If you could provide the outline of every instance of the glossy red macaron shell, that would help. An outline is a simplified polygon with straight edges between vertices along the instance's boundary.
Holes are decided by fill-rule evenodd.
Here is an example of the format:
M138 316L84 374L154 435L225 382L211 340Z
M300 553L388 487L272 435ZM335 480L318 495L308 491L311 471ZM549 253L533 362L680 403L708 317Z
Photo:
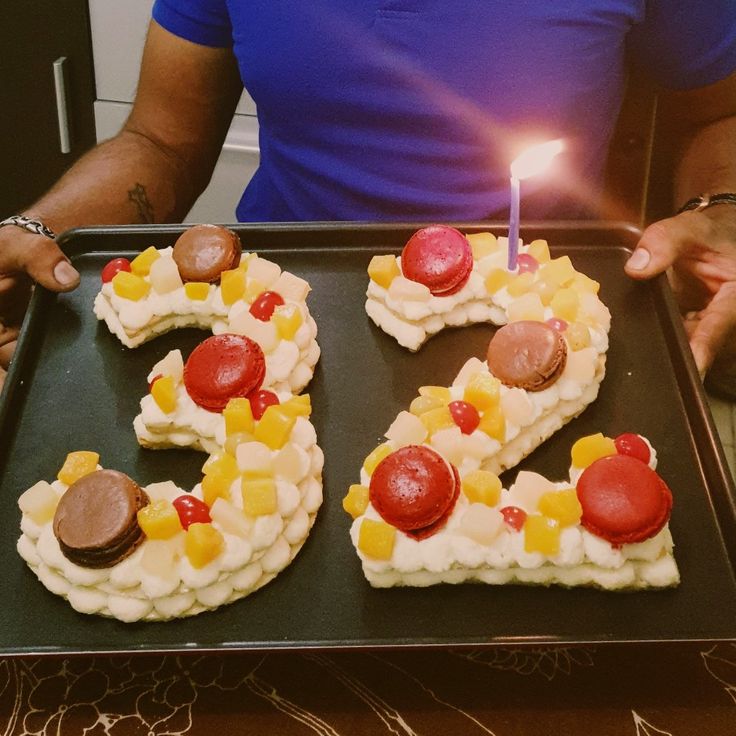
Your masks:
M589 531L616 546L644 541L656 535L668 521L673 503L672 493L660 476L646 464L637 458L625 455L613 455L598 459L583 471L577 483L577 493L582 509L581 524Z
M401 257L402 274L408 279L423 284L428 287L431 293L436 296L448 296L458 292L467 282L473 269L473 259L472 248L464 235L454 228L442 225L431 225L416 232L405 245Z
M210 411L221 412L231 398L244 397L261 387L265 374L265 356L259 345L248 337L231 334L223 334L211 337L205 340L193 350L185 364L183 377L186 390L196 404Z
M386 522L407 533L425 529L438 522L451 510L458 495L460 487L459 477L456 470L435 451L425 446L411 445L399 449L382 460L375 469L370 480L369 493L370 502L379 514Z

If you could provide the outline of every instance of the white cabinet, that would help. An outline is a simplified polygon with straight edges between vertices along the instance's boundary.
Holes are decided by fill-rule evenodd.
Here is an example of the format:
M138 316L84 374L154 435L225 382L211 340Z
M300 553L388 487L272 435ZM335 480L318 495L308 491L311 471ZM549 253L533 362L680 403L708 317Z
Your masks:
M101 141L116 134L128 115L135 92L146 33L154 0L88 0L89 4L96 87L95 117L97 140ZM186 218L188 222L234 222L236 205L245 186L257 168L259 159L258 142L258 129L255 106L251 98L244 91L209 186L196 203Z

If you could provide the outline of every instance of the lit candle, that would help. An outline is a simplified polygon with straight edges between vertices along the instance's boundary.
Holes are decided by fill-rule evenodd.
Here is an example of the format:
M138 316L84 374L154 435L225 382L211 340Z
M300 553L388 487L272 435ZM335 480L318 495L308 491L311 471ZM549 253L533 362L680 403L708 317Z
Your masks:
M520 214L520 184L521 180L537 175L546 169L557 154L563 150L564 146L562 140L554 140L545 143L536 145L522 152L511 164L511 191L508 254L508 270L515 270L517 265L519 238Z

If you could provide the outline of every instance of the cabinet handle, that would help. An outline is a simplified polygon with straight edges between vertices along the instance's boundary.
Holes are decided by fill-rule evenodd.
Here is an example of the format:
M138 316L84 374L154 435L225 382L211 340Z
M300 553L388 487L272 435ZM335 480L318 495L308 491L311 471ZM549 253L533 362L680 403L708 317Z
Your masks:
M66 57L59 57L53 64L53 70L56 102L58 123L60 146L61 153L66 154L71 152L71 141L68 114L68 110L66 90L65 67Z
M258 155L260 152L259 145L225 142L223 146L223 150L229 152L252 154Z

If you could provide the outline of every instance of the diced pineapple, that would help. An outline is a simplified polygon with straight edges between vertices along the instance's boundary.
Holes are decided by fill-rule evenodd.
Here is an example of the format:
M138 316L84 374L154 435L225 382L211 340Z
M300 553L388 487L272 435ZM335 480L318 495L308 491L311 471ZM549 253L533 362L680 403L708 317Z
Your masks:
M253 434L249 432L237 432L233 434L227 435L225 440L224 447L226 453L232 456L236 456L239 445L253 441Z
M238 507L221 497L219 497L214 502L210 510L210 514L212 521L218 525L226 533L245 538L249 536L252 528L252 523Z
M423 386L419 388L419 396L425 396L439 399L444 404L448 404L451 400L451 392L449 388L444 386Z
M281 404L281 408L283 412L291 416L297 416L310 417L312 410L310 394L300 394L302 395L294 396Z
M159 258L153 262L150 269L149 278L151 284L154 290L159 294L167 294L181 287L183 283L177 266L173 259L167 258Z
M540 268L538 273L540 279L557 287L561 287L566 285L573 280L576 272L568 256L563 256L552 260Z
M533 292L527 292L513 301L508 307L507 311L509 322L515 322L527 320L536 321L544 321L544 306L539 295Z
M579 523L582 515L582 508L577 496L577 491L573 488L563 490L546 492L540 498L538 504L538 509L541 514L549 518L556 520L563 527L573 525Z
M394 451L393 446L387 442L379 445L367 456L363 464L363 468L369 476L372 475L379 463Z
M385 434L386 438L392 441L397 448L409 445L421 444L426 439L427 433L427 429L420 419L416 415L406 411L401 411L398 415Z
M57 479L68 486L83 477L95 471L99 461L99 454L91 451L76 451L68 454L62 467L57 474Z
M537 510L539 499L547 492L556 490L554 483L538 473L530 471L520 471L517 475L514 483L509 490L508 499L509 504L523 508L528 513L536 512Z
M515 275L504 269L497 268L490 271L485 281L485 285L486 291L490 294L494 294L503 288L508 286L514 278Z
M507 287L507 290L510 296L515 297L519 297L530 290L534 282L534 273L530 272L523 272L514 277Z
M412 414L418 416L428 411L442 407L445 403L440 398L429 396L419 396L412 400L409 410Z
M150 391L153 398L158 407L165 413L172 413L177 407L176 387L172 376L162 376L154 381Z
M303 323L303 315L297 304L285 304L276 307L272 316L274 322L279 335L283 340L293 340L296 333Z
M555 316L568 322L572 322L577 318L580 302L578 294L576 291L570 288L561 288L552 298L550 305Z
M142 277L148 275L154 262L160 259L160 254L156 248L151 246L134 258L131 262L131 270L133 274Z
M130 272L120 271L113 278L111 283L114 291L117 296L134 301L138 301L148 295L151 285L141 277Z
M377 255L372 257L368 267L368 274L370 279L385 289L388 289L391 283L395 277L399 276L401 272L396 259L395 255Z
M193 301L205 301L209 295L210 288L210 284L203 282L187 282L184 286L186 297Z
M465 236L471 246L474 260L479 260L497 251L500 246L496 237L491 232L471 233Z
M354 519L363 514L367 507L369 499L369 489L365 486L358 484L354 484L349 487L348 493L342 501L343 509Z
M389 287L388 292L389 297L399 301L403 300L424 302L429 300L432 295L430 289L424 284L410 280L402 276L397 276L392 281Z
M224 453L220 455L212 455L204 464L202 468L202 473L206 475L214 474L218 474L233 480L240 475L240 470L237 461L231 454Z
M254 436L256 440L263 443L273 450L277 450L284 446L290 436L297 418L283 411L280 405L272 405L267 408L262 417L255 426Z
M164 499L159 499L140 509L137 513L138 524L148 539L168 539L182 530L179 514L171 502Z
M370 519L363 519L359 532L358 547L366 556L383 560L389 560L392 556L396 533L396 529L382 521L378 521Z
M147 574L166 580L172 579L178 575L176 568L177 558L180 556L184 541L184 534L180 534L181 542L178 537L167 540L155 539L149 539L143 547L141 558L141 567Z
M506 431L505 417L499 405L497 405L488 408L482 414L478 428L490 437L501 442L505 439Z
M248 273L249 279L254 279L263 284L263 290L270 288L272 284L274 284L281 274L281 269L279 265L264 258L255 256L249 260Z
M273 477L282 478L296 485L300 483L308 474L310 467L310 457L302 448L292 443L287 443L276 455L273 459Z
M272 286L272 290L280 294L287 301L303 302L306 298L310 290L309 283L303 279L294 275L287 271L282 271L281 275Z
M18 504L22 512L31 518L33 522L39 525L43 525L53 518L58 502L58 496L50 484L45 481L40 481L24 492L18 499Z
M185 553L192 567L199 569L204 567L218 557L225 549L224 539L221 533L209 523L193 523L187 529L185 539Z
M273 462L271 450L262 442L252 441L238 445L236 453L237 463L240 472L250 477L273 477Z
M499 502L502 486L500 478L492 472L483 470L477 470L467 474L462 480L461 488L466 497L473 503L480 503L489 506L496 506Z
M600 287L600 283L582 273L576 272L576 273L570 285L571 288L580 293L589 293L598 294Z
M176 383L181 382L183 375L183 357L179 349L168 352L164 358L163 358L154 365L149 374L149 383L154 377L167 375L172 377Z
M600 433L579 438L572 447L571 451L572 463L575 467L582 468L586 468L596 460L608 456L617 454L617 450L613 439L606 437Z
M555 555L559 552L560 538L560 526L557 521L541 515L532 514L527 516L523 526L524 538L524 548L525 552L530 553L538 552L545 555L551 556Z
M260 280L253 278L252 279L248 273L248 276L244 298L249 304L256 300L266 289L265 284Z
M450 463L454 465L460 465L464 458L464 451L465 447L463 439L464 435L457 425L451 427L441 428L432 433L430 443L432 447Z
M522 427L528 425L532 421L534 414L534 406L527 392L522 389L516 388L511 388L504 392L501 398L500 405L504 415L509 423Z
M533 241L529 244L528 253L536 259L541 264L545 263L550 261L550 253L547 241L543 239L538 239Z
M590 346L591 340L590 331L587 325L580 322L572 322L567 328L564 334L572 350L577 351L581 350Z
M273 478L262 478L246 479L244 478L241 485L243 507L243 511L250 516L258 516L272 514L276 512L278 507L277 500L276 484Z
M225 422L226 437L238 433L253 433L255 426L251 404L247 398L241 397L230 399L222 412Z
M419 415L420 420L430 435L442 429L448 428L457 426L448 406L443 406L427 411Z
M498 405L500 394L500 382L493 376L486 372L482 372L474 375L470 378L465 388L463 397L465 401L474 405L478 410L482 411Z
M538 295L541 301L544 306L549 306L558 289L556 286L545 281L540 281L538 280L532 285L531 292Z
M221 276L221 295L223 303L227 306L233 304L244 296L246 288L246 276L245 272L239 269L222 271Z
M218 473L214 473L203 476L201 483L203 499L206 504L211 507L217 498L222 498L229 500L231 496L230 491L233 481L233 479L222 475Z
M493 543L504 527L504 518L500 511L481 503L473 503L466 510L460 520L459 532L482 545L489 545Z

